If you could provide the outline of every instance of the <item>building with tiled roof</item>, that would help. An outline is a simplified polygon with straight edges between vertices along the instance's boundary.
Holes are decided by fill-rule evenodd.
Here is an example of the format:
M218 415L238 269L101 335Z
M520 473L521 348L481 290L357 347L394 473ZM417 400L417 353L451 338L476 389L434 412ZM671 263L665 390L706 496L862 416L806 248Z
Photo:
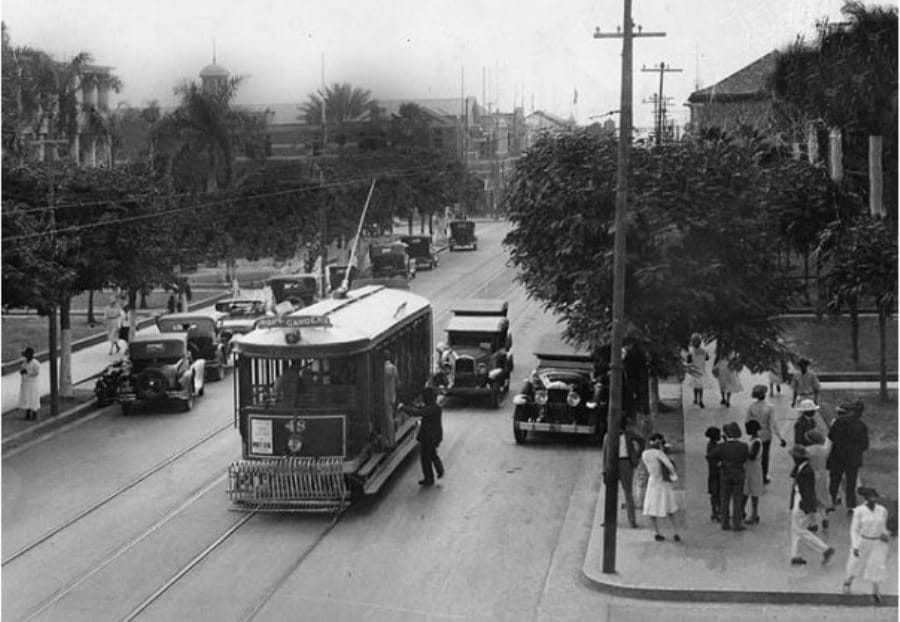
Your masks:
M778 56L778 51L772 51L717 83L694 92L689 96L687 104L691 109L691 132L702 132L715 127L729 132L740 126L749 125L765 133L773 131L775 123L773 104L773 93L769 84L770 79L775 70Z

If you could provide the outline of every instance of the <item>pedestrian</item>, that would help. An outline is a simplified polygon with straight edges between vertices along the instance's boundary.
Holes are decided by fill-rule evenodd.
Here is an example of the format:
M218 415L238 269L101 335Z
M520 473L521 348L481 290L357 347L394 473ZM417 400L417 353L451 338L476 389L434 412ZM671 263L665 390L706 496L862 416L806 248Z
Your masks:
M703 396L704 385L707 377L706 372L707 363L709 356L707 352L702 346L702 336L698 333L694 333L691 337L689 350L687 355L688 373L691 378L691 383L693 390L694 404L704 409Z
M714 450L720 445L721 437L721 432L719 428L711 426L706 429L705 436L708 440L707 446L706 457L708 468L707 488L710 500L711 512L711 521L718 523L721 519L721 460L717 457L713 455Z
M735 422L731 422L722 427L727 440L713 450L712 457L721 463L721 522L723 530L745 531L742 518L743 494L745 474L745 463L748 458L749 450L746 444L740 440L741 434L740 426Z
M118 339L124 341L127 348L130 338L130 329L131 325L130 318L131 307L127 304L122 307Z
M749 405L745 420L745 424L753 419L760 424L759 437L762 443L762 451L761 462L764 484L770 483L769 473L770 451L773 436L778 438L781 448L786 447L786 441L781 434L774 419L774 407L766 401L766 385L754 385L750 395L757 400Z
M800 401L806 399L810 399L817 404L820 390L820 383L816 374L809 370L810 362L807 358L802 358L796 363L800 371L792 376L791 382L792 392L793 392L791 406L793 407Z
M677 542L681 541L675 518L675 513L678 509L672 483L678 479L674 465L663 450L665 443L664 435L655 432L648 440L648 448L643 451L641 459L648 472L648 479L643 506L643 514L650 517L655 533L655 540L659 542L664 541L665 537L660 533L658 518L668 517L674 532L673 539Z
M840 485L844 481L848 512L852 513L856 505L856 483L859 470L863 463L863 454L868 449L869 441L868 428L861 419L864 409L863 401L840 404L836 410L837 416L827 436L833 443L826 465L829 471L829 490L832 507L841 503L838 493Z
M886 562L890 532L887 526L888 510L875 502L880 496L874 488L860 487L857 492L865 502L854 509L850 527L851 552L846 565L843 592L849 594L853 579L861 575L863 579L871 581L873 599L876 604L883 604L878 585L885 579L887 573Z
M759 497L763 495L765 491L762 463L762 451L763 443L759 435L761 428L760 423L753 418L745 422L745 430L750 439L746 464L743 490L742 517L746 517L746 499L751 499L751 515L747 521L750 525L760 523L759 512Z
M121 310L117 297L112 297L107 305L104 309L104 322L110 347L109 355L120 352L120 347L118 342L119 336L119 330L121 323Z
M805 448L816 479L816 496L818 507L817 514L823 530L829 528L829 522L826 515L827 512L833 510L833 505L825 505L829 499L829 490L826 475L826 466L828 457L832 448L832 441L818 430L814 429L806 433L809 443Z
M34 350L30 347L26 347L21 353L24 358L20 372L21 383L19 397L19 408L25 411L24 420L36 420L40 409L40 391L38 383L40 368L38 361L34 359Z
M774 396L776 391L779 396L781 393L781 385L789 381L789 372L786 357L780 356L771 370L770 368L767 373L769 385L769 394Z
M422 398L425 405L420 408L399 404L398 410L412 416L422 418L416 438L420 447L420 462L424 478L417 483L423 486L433 486L435 473L438 479L443 478L445 471L444 466L437 453L437 449L443 439L442 424L442 408L437 404L434 390L430 387L425 387L422 392Z
M824 420L818 412L820 408L812 399L807 398L800 401L799 405L795 408L800 414L794 424L794 444L805 446L812 444L807 435L808 432L814 429L819 431L824 435L828 435L829 431L828 427Z
M641 438L634 430L635 417L626 417L619 431L617 460L618 470L618 480L623 490L625 499L627 515L631 528L637 527L633 489L634 485L634 472L640 462L643 449L643 442ZM606 457L611 448L609 434L604 436L603 446L604 466L607 464ZM602 475L605 483L609 483L605 470Z
M400 384L399 374L397 368L393 363L391 354L389 350L384 349L384 377L383 412L382 439L384 449L392 449L396 443L395 434L396 429L395 420L395 407L397 403L397 394Z
M176 297L174 293L171 293L167 301L167 311L171 314L175 313L176 307Z
M717 378L721 395L720 404L730 408L730 402L732 394L742 392L742 386L740 381L739 374L741 367L737 356L732 353L724 353L720 354L717 349L717 353L713 368L713 374Z
M817 502L815 494L815 477L813 469L809 463L806 448L800 445L795 445L792 450L792 456L795 462L791 475L794 481L792 488L790 505L791 509L790 527L791 543L791 565L796 566L807 564L806 559L800 556L800 543L804 542L823 555L822 562L825 566L836 551L809 529L813 522L817 507Z

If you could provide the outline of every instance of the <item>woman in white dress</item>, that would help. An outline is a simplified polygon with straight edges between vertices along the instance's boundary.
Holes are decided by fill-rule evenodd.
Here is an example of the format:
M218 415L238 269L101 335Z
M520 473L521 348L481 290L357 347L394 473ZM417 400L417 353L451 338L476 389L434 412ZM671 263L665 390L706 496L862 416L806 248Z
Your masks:
M694 333L691 338L688 352L687 369L693 391L694 404L704 409L703 396L703 390L707 375L706 370L709 355L702 346L702 338L700 334Z
M674 515L678 509L672 482L677 481L677 476L674 465L662 449L665 443L663 435L658 433L650 436L647 449L642 453L641 459L649 474L643 505L643 514L650 517L654 528L656 541L664 541L665 537L660 532L658 518L668 517L672 525L674 533L673 539L677 542L681 541Z
M737 360L737 356L730 354L721 356L717 353L713 369L713 373L716 377L720 388L721 398L720 404L729 407L731 397L733 393L740 393L743 389L739 376L741 365Z
M112 298L109 303L104 309L104 322L110 347L109 355L120 352L120 346L118 342L119 338L119 330L121 323L121 318L122 312L117 298Z
M872 582L873 598L877 605L882 603L878 584L884 580L887 574L886 562L890 532L887 527L888 512L884 506L876 504L876 499L880 496L874 488L860 487L857 492L866 501L854 509L850 528L851 554L847 562L843 589L844 593L850 593L852 580L862 572L862 578Z
M34 351L32 347L28 347L23 350L22 355L25 359L20 370L21 382L19 398L19 407L25 411L24 419L36 419L40 408L40 394L38 382L40 367L39 363L34 359Z

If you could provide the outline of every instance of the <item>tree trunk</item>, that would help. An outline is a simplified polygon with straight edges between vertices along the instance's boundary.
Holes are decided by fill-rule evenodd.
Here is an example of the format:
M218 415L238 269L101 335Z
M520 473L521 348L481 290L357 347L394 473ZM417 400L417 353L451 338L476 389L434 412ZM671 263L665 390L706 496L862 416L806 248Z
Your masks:
M128 343L131 343L135 335L137 328L137 315L135 303L138 295L138 291L131 289L128 293L128 320L129 324ZM142 300L142 304L146 305L145 297L146 295L144 289L139 292ZM147 308L145 306L141 308ZM126 348L128 347L126 343Z
M805 300L807 304L811 304L811 301L809 289L809 256L808 249L804 248L803 252L804 272L804 292Z
M94 291L92 288L89 292L88 302L87 319L87 324L92 327L97 324L94 313L94 309L93 305L94 299Z
M829 138L829 167L830 177L833 182L838 183L842 182L843 176L842 149L842 135L841 130L837 127L830 129Z
M64 398L72 398L74 394L72 376L72 343L71 320L71 298L65 298L60 307L60 331L61 335L60 366L60 396Z
M821 277L821 262L817 255L816 264L816 277L815 275L817 298L815 307L816 319L821 320L824 314L825 296L823 279Z
M148 292L142 289L140 292L140 299L139 308L144 309L148 309L147 296Z
M645 440L654 432L655 426L655 417L660 412L659 377L650 374L648 382L648 391L649 407L643 417L639 417L639 431Z
M816 164L819 159L819 150L818 137L815 124L811 123L807 125L807 150L809 164Z
M883 182L882 159L882 146L883 140L882 136L877 136L869 135L869 155L868 159L869 173L869 199L870 215L877 217L884 217L885 213L883 203Z
M879 343L880 351L879 364L880 386L879 397L882 402L887 402L889 398L887 387L887 375L886 352L887 347L886 340L886 330L887 316L889 311L881 306L878 313L879 333Z
M414 213L412 209L407 210L407 215L408 235L414 235Z
M57 335L58 331L57 320L57 309L55 304L50 304L48 314L49 329L48 342L48 353L50 396L50 414L53 418L59 414L59 408L58 373L57 358L58 354Z
M430 211L428 215L428 227L429 233L433 238L434 232L434 215L433 211Z
M849 305L850 324L851 336L851 353L854 366L854 370L859 371L859 353L858 340L859 332L858 299L854 298Z

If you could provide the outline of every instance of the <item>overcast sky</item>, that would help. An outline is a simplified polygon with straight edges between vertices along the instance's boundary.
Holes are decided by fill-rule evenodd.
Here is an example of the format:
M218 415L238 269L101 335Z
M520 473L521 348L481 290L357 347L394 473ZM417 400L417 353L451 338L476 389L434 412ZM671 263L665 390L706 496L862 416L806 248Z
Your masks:
M215 38L218 63L233 73L248 76L237 100L241 103L301 103L321 84L323 61L325 82L346 82L370 90L376 99L459 97L464 86L465 94L509 112L514 104L576 118L580 123L619 107L621 39L593 39L595 25L609 33L622 23L623 0L391 0L382 3L342 0L3 0L2 13L14 45L41 48L61 60L81 51L91 52L97 64L111 65L124 84L122 92L110 100L138 106L155 99L165 106L176 103L171 89L183 79L196 78L201 68L210 62ZM646 31L666 31L667 37L635 39L634 109L636 126L652 125L652 104L642 103L658 91L659 74L639 71L662 63L684 71L665 74L664 95L675 98L668 107L680 123L687 117L683 104L694 89L717 82L770 51L790 43L799 33L811 34L817 18L840 19L841 0L633 0L634 21Z

